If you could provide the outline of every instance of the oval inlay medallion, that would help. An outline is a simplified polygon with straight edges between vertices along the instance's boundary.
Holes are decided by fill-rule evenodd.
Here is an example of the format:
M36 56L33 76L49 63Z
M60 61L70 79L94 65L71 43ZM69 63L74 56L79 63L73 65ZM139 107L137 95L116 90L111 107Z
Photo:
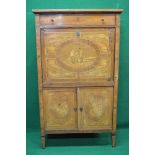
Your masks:
M99 61L99 49L95 44L88 40L77 38L78 39L70 40L69 40L63 43L57 48L56 53L56 59L58 64L62 67L68 70L81 72L87 70L88 70L96 66L96 65Z

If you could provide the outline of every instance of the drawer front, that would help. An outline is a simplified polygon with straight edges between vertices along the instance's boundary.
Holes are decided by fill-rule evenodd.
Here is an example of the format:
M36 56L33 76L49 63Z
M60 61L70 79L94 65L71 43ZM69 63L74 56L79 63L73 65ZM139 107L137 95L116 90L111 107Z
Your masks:
M65 25L86 26L88 25L93 26L111 25L115 25L115 15L103 15L99 14L101 15L43 15L40 17L40 21L41 25L46 25L61 26Z
M87 88L80 88L78 92L78 104L80 111L78 115L79 129L112 129L112 118L113 100L113 88L111 87L91 87Z
M114 51L114 39L115 29L113 28L83 28L79 29L74 29L45 29L42 33L44 39L42 44L43 50L42 60L43 68L43 80L44 84L61 83L91 83L107 81L113 81Z
M77 107L76 102L75 90L73 89L53 89L49 90L44 90L43 93L44 101L44 105L45 123L46 121L45 126L46 130L53 130L57 129L61 130L66 129L74 129L76 128L77 120L76 112L73 110Z

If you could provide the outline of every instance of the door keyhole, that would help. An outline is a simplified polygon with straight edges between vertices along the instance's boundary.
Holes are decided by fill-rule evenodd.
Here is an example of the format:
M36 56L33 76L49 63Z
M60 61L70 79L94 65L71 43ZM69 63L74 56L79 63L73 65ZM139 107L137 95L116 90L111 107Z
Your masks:
M80 32L78 32L80 31L76 32L76 36L79 37L80 36Z

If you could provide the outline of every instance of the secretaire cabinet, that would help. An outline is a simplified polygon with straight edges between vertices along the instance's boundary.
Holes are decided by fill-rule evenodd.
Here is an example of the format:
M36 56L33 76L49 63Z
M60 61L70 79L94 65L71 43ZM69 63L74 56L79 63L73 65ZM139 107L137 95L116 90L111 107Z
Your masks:
M105 10L101 9L97 10L92 10L32 10L35 14L36 28L36 39L37 53L38 75L39 99L40 114L42 148L45 148L45 140L46 134L75 133L95 133L108 132L112 134L112 146L115 146L116 140L116 123L117 103L119 56L120 24L120 14L123 10L110 10L112 9Z

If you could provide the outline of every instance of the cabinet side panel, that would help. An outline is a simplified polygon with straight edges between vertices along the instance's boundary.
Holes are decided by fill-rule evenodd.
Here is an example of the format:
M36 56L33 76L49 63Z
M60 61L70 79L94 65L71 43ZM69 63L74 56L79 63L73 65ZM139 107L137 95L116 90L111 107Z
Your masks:
M42 89L42 71L41 67L42 69L41 64L41 51L40 36L40 21L39 23L40 18L39 15L37 15L35 16L36 28L36 42L37 54L37 58L38 74L38 85L39 101L40 117L40 123L41 131L41 135L43 136L45 135L44 126L44 117L43 108L43 104Z
M115 44L115 59L114 57L115 61L114 59L115 64L114 69L114 98L113 113L113 133L117 132L116 131L117 117L117 106L118 90L118 82L119 66L119 54L120 38L120 16L118 15L116 15L116 29Z

